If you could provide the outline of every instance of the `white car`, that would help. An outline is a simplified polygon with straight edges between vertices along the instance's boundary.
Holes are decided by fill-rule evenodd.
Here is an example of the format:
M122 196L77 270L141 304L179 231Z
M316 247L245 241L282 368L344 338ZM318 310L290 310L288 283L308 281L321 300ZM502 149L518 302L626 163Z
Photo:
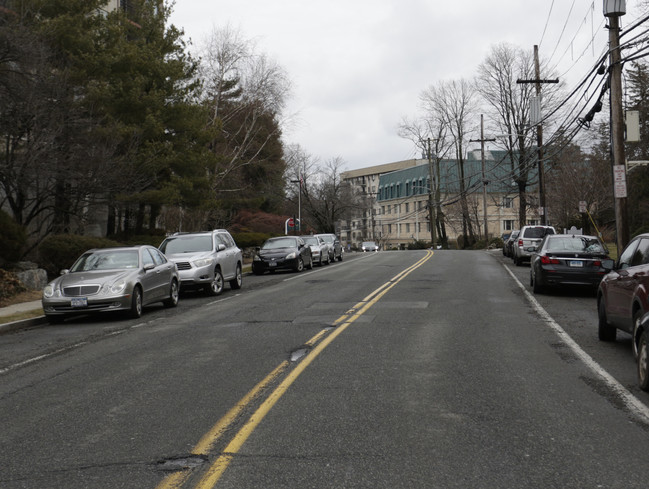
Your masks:
M378 245L375 242L371 241L365 241L367 242L362 242L361 248L363 252L371 252L369 251L377 252L379 249Z
M304 241L311 249L312 261L314 264L316 263L320 265L328 265L330 262L329 246L321 237L314 235L305 235L301 237Z

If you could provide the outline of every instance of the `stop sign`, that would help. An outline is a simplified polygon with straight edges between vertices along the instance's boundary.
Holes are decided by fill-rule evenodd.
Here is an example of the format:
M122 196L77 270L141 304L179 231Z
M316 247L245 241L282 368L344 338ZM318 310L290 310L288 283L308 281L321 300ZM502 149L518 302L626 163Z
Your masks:
M289 218L287 222L288 223L288 227L294 227L294 220L293 218Z

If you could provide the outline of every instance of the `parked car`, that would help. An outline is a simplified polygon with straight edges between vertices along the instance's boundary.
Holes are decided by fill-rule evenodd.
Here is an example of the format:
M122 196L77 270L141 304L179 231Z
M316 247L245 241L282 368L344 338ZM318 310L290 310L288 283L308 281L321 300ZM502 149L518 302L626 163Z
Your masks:
M515 265L519 266L526 261L530 261L531 255L539 245L544 236L551 234L556 234L555 229L551 226L533 225L535 226L523 226L521 229L516 242L512 248L512 255Z
M513 257L513 246L517 241L520 231L516 230L511 233L509 237L504 243L503 250L503 254L507 257Z
M95 249L88 250L77 259L69 270L63 270L60 276L48 284L43 291L42 302L43 310L50 323L60 323L67 317L75 315L119 311L127 311L132 318L140 318L144 306L157 302L163 302L166 307L176 307L179 299L179 276L176 265L154 247L146 245L141 246Z
M608 257L608 251L603 243L596 236L561 234L545 235L536 252L532 253L530 272L530 283L535 293L540 293L551 287L570 285L586 286L596 291L602 277L612 269L614 262Z
M310 248L311 249L312 261L319 264L320 266L329 264L331 260L330 261L329 249L329 245L323 241L321 237L314 235L306 235L301 237Z
M636 330L636 335L638 336L637 357L637 364L638 382L641 389L645 391L649 391L649 313L646 313L641 319Z
M222 293L226 280L232 289L240 289L242 285L242 252L237 246L229 232L223 229L211 231L190 233L177 233L166 238L161 244L159 248L167 257L177 265L181 282L181 289L201 288L211 295L217 296Z
M597 297L599 324L598 331L600 341L614 341L618 329L633 335L633 350L636 355L641 333L639 326L640 319L649 309L649 234L641 234L633 239L626 247L615 264L612 271L603 278L599 286Z
M362 242L361 247L362 251L365 252L371 252L369 251L377 252L379 249L378 245L375 242L371 241L364 241L366 242Z
M295 236L285 236L281 237L270 238L259 248L257 248L256 253L253 259L252 268L254 274L260 275L267 271L273 272L280 269L290 269L301 273L305 267L311 269L313 265L311 254L311 249L302 238Z
M343 251L342 246L339 239L335 234L326 233L324 234L318 234L314 236L322 238L324 242L328 245L329 249L329 257L332 262L336 260L343 261Z

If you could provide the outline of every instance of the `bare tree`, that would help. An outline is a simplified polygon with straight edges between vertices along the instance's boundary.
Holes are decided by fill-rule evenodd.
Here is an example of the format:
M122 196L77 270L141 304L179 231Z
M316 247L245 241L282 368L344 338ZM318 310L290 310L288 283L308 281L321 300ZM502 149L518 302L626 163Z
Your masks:
M438 239L444 248L448 248L448 241L445 223L444 215L440 201L441 197L441 182L440 163L447 155L452 146L451 141L448 135L449 131L442 118L441 114L435 111L435 107L426 104L427 112L417 119L410 120L404 116L398 128L398 136L411 141L420 150L423 157L429 160L429 174L430 184L426 189L429 194L429 201L427 205L429 213L429 223L431 227L431 242L433 246Z
M462 210L463 235L465 247L475 242L475 235L469 210L467 200L464 169L464 151L470 135L469 125L475 118L477 107L476 93L473 86L465 79L442 82L430 87L422 93L420 98L426 111L439 114L440 120L448 130L458 163L458 179L459 197Z
M530 98L535 95L535 85L531 83L517 83L518 80L529 80L536 79L533 53L506 43L494 45L486 58L479 66L475 84L478 91L488 106L490 118L496 130L501 136L509 156L512 180L518 186L519 204L519 226L525 225L528 207L527 185L535 182L530 180L532 169L536 167L538 161L532 147L537 144L532 139L535 128L530 122ZM549 86L544 86L542 104L544 108L552 108L558 90ZM547 78L552 78L546 66L542 63L541 68Z

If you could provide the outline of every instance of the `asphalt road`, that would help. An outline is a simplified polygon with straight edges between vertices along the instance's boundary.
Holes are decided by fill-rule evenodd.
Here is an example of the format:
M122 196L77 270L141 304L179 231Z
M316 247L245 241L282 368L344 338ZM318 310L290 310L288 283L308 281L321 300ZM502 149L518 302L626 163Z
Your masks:
M345 255L345 261L306 272L245 277L241 291L226 290L218 299L184 294L178 309L148 308L140 321L111 318L81 319L0 336L0 487L5 488L331 488L520 488L646 488L649 476L645 454L649 452L649 395L637 389L629 338L622 336L613 344L598 342L595 297L578 291L532 297L529 285L529 267L515 267L497 251L460 252L439 250Z

